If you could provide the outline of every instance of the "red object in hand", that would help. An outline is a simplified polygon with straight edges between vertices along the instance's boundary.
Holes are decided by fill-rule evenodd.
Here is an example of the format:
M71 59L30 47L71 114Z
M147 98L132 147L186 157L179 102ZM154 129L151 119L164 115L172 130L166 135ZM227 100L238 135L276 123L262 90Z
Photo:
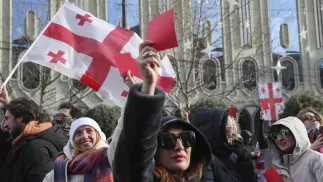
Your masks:
M263 172L265 173L263 174L267 181L268 182L284 182L284 180L282 178L278 173L274 167L269 168L267 171Z
M176 34L174 16L174 9L172 9L168 11L155 18L149 22L148 23L146 36L146 40L150 40L154 42L154 46L153 44L152 47L159 51L176 47L178 47L178 43Z

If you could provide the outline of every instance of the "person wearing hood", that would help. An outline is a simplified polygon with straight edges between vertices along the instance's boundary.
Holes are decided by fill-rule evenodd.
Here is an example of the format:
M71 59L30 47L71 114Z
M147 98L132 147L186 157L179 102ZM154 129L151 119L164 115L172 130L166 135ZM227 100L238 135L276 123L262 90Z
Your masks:
M4 105L5 115L3 121L3 126L9 133L13 141L12 144L12 155L6 158L0 170L0 182L41 182L47 173L53 169L54 161L60 151L62 151L63 147L67 140L63 130L56 125L52 126L52 122L43 122L44 118L48 118L41 111L38 105L32 100L24 98L17 98Z
M257 177L254 168L253 161L250 154L247 150L243 148L243 144L242 141L234 139L233 135L237 132L236 129L235 122L231 116L229 116L228 111L224 109L210 108L202 108L196 115L192 120L192 124L198 128L204 135L207 139L211 147L213 158L212 164L208 166L203 169L202 182L221 181L249 182L257 182Z
M271 151L272 155L272 164L285 182L300 181L320 182L323 178L323 154L317 152L310 149L310 143L309 139L307 135L307 131L302 121L295 117L289 117L276 121L271 127L268 133L268 145Z
M118 141L112 164L114 182L122 182L137 181L144 182L159 181L164 182L187 181L200 181L200 178L203 166L209 163L211 159L211 150L204 136L192 125L187 122L173 116L161 118L161 113L163 108L166 95L162 89L156 86L158 75L158 69L160 64L160 60L156 50L152 47L154 42L148 41L144 41L140 46L140 55L137 61L143 77L143 84L135 84L131 86L128 96L123 118L123 127L120 135Z
M311 107L307 107L300 111L297 115L298 119L299 119L302 121L306 128L310 142L311 142L311 149L323 153L323 135L321 135L319 129L320 127L323 123L323 119L321 115Z
M44 182L64 181L75 182L97 182L102 181L111 182L113 181L112 174L110 166L108 159L108 152L107 154L108 146L106 143L106 137L99 126L97 122L90 118L82 117L72 122L71 128L69 132L69 140L63 150L63 153L60 154L55 161L54 168L52 171L47 174L43 181Z

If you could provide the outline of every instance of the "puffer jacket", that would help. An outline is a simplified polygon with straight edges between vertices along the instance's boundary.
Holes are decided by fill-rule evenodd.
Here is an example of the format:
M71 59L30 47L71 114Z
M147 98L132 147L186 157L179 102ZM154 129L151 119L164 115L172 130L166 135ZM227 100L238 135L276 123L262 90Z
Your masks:
M65 179L69 179L65 181L72 182L83 182L84 180L84 175L71 175L65 174ZM69 141L66 146L63 149L63 151L67 158L70 160L73 158L74 149L71 145ZM43 182L54 182L54 170L53 170L47 174L44 179ZM102 140L101 139L97 145L96 145L94 149L107 148L108 148L108 145Z
M268 138L268 145L271 151L272 157L272 163L285 182L319 182L323 181L323 154L319 153L310 149L310 142L307 136L307 132L305 127L303 123L299 119L295 117L288 117L278 121L273 124L273 126L282 125L288 128L292 132L294 136L296 141L296 145L294 150L292 154L284 154L278 149L273 141Z

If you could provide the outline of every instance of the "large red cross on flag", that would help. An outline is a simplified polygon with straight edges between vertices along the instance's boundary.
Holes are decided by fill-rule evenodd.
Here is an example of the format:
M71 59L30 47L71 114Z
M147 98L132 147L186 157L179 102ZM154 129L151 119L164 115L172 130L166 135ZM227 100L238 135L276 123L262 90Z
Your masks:
M129 53L134 60L139 56L139 44L143 41L140 37L132 31L115 26L95 17L91 14L69 3L65 3L59 10L30 47L23 61L26 62L34 62L53 69L71 78L79 80L99 93L106 98L110 99L118 105L123 106L126 101L125 92L129 90L123 81L114 58L118 54ZM167 66L161 66L160 78L165 77L169 77L174 80L176 75L168 60L164 61L160 63Z
M277 120L278 118L278 114L282 113L284 108L282 96L281 83L277 82L272 82L268 83L260 83L258 84L258 88L260 103L261 106L265 111L266 109L265 120Z

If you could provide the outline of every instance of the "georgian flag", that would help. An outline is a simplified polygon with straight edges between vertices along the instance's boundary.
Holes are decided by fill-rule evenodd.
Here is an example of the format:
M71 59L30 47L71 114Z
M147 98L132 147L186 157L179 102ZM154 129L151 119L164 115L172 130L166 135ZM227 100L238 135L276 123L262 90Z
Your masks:
M124 53L130 53L132 58L135 59L139 56L139 44L143 41L137 34L130 30L115 26L95 17L91 14L69 3L65 3L59 10L26 52L23 62L33 62L53 69L71 78L79 80L116 104L122 107L125 104L128 88L124 83L114 59L114 56ZM159 80L159 86L163 87L173 83L176 75L167 57L161 61L160 78L168 78ZM163 80L168 80L168 83L163 83Z
M278 120L278 114L282 113L284 109L283 101L282 96L282 87L281 83L277 82L271 82L269 83L259 83L258 86L258 90L261 108L262 107L266 112L264 120Z

